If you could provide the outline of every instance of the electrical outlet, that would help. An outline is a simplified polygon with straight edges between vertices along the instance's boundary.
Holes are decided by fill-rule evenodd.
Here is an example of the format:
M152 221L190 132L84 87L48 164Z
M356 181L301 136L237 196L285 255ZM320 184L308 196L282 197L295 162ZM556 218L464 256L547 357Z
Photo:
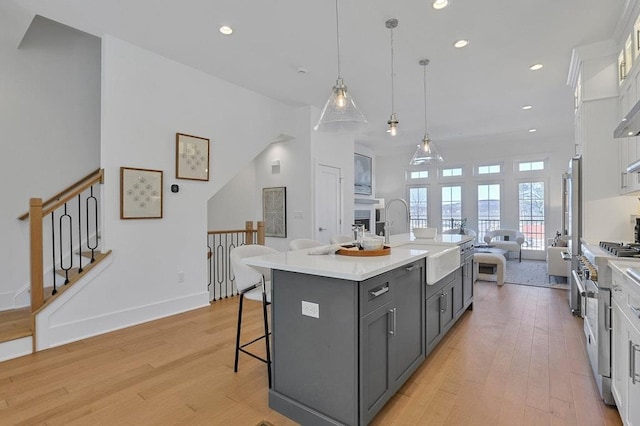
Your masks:
M180 271L182 272L178 272L177 275L178 282L184 282L184 272Z
M305 301L301 301L302 307L302 315L311 317L315 318L319 318L319 304Z

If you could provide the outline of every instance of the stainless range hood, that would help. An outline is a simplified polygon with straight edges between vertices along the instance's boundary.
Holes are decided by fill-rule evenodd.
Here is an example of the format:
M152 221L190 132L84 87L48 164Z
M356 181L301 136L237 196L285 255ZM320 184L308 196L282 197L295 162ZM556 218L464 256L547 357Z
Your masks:
M635 104L627 114L621 121L614 131L614 138L634 137L640 135L640 101Z

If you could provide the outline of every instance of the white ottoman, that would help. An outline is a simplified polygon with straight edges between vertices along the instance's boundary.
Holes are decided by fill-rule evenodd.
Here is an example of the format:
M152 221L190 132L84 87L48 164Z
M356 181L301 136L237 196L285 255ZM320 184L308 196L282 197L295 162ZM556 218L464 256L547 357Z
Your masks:
M474 276L478 276L479 265L480 263L485 264L495 265L497 274L497 285L502 286L504 283L504 276L506 265L506 260L504 256L499 254L487 253L474 253Z

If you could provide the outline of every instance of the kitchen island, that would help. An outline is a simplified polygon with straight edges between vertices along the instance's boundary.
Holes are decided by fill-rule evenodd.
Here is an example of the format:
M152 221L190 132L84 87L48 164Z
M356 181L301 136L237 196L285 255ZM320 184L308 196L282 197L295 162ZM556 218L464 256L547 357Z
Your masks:
M273 346L272 387L269 392L269 406L302 424L367 424L424 360L429 350L429 340L434 346L463 312L462 285L454 285L460 276L460 244L431 240L431 245L399 237L391 241L391 254L372 258L335 255L309 255L307 249L245 259L246 264L272 268L272 332ZM439 270L443 277L431 285L427 285L428 258L438 256L449 267ZM436 338L426 330L434 328L432 321L439 332ZM429 310L429 301L436 301L436 309ZM452 264L449 259L457 257L457 264ZM467 299L466 306L470 306L473 297ZM454 299L460 301L458 310Z

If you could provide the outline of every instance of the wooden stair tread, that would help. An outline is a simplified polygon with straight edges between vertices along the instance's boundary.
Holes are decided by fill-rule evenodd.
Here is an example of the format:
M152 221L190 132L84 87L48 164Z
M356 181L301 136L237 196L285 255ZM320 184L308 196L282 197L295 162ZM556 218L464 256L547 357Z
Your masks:
M85 274L91 270L95 266L111 254L111 250L104 253L95 252L95 261L92 263L88 263L85 265L83 265L83 270L82 274L78 274L78 268L72 268L69 272L69 282L65 285L66 284L61 284L57 286L57 292L55 295L51 295L52 288L49 288L45 294L45 304L33 313L36 314L42 309L56 297L62 293L67 289L75 282L79 280ZM64 277L65 276L64 271L56 271L56 273Z
M31 323L31 315L30 308L22 308L0 312L0 343L24 337L32 336Z
M86 257L87 259L82 265L84 273L91 266L92 266L104 258L107 254L96 252L94 257L96 258L93 263L88 262L91 256L90 252ZM79 273L79 267L75 267L70 269L68 275L69 282L77 280ZM64 270L57 269L56 274L63 277L66 277L66 274ZM84 258L87 253L83 253Z

